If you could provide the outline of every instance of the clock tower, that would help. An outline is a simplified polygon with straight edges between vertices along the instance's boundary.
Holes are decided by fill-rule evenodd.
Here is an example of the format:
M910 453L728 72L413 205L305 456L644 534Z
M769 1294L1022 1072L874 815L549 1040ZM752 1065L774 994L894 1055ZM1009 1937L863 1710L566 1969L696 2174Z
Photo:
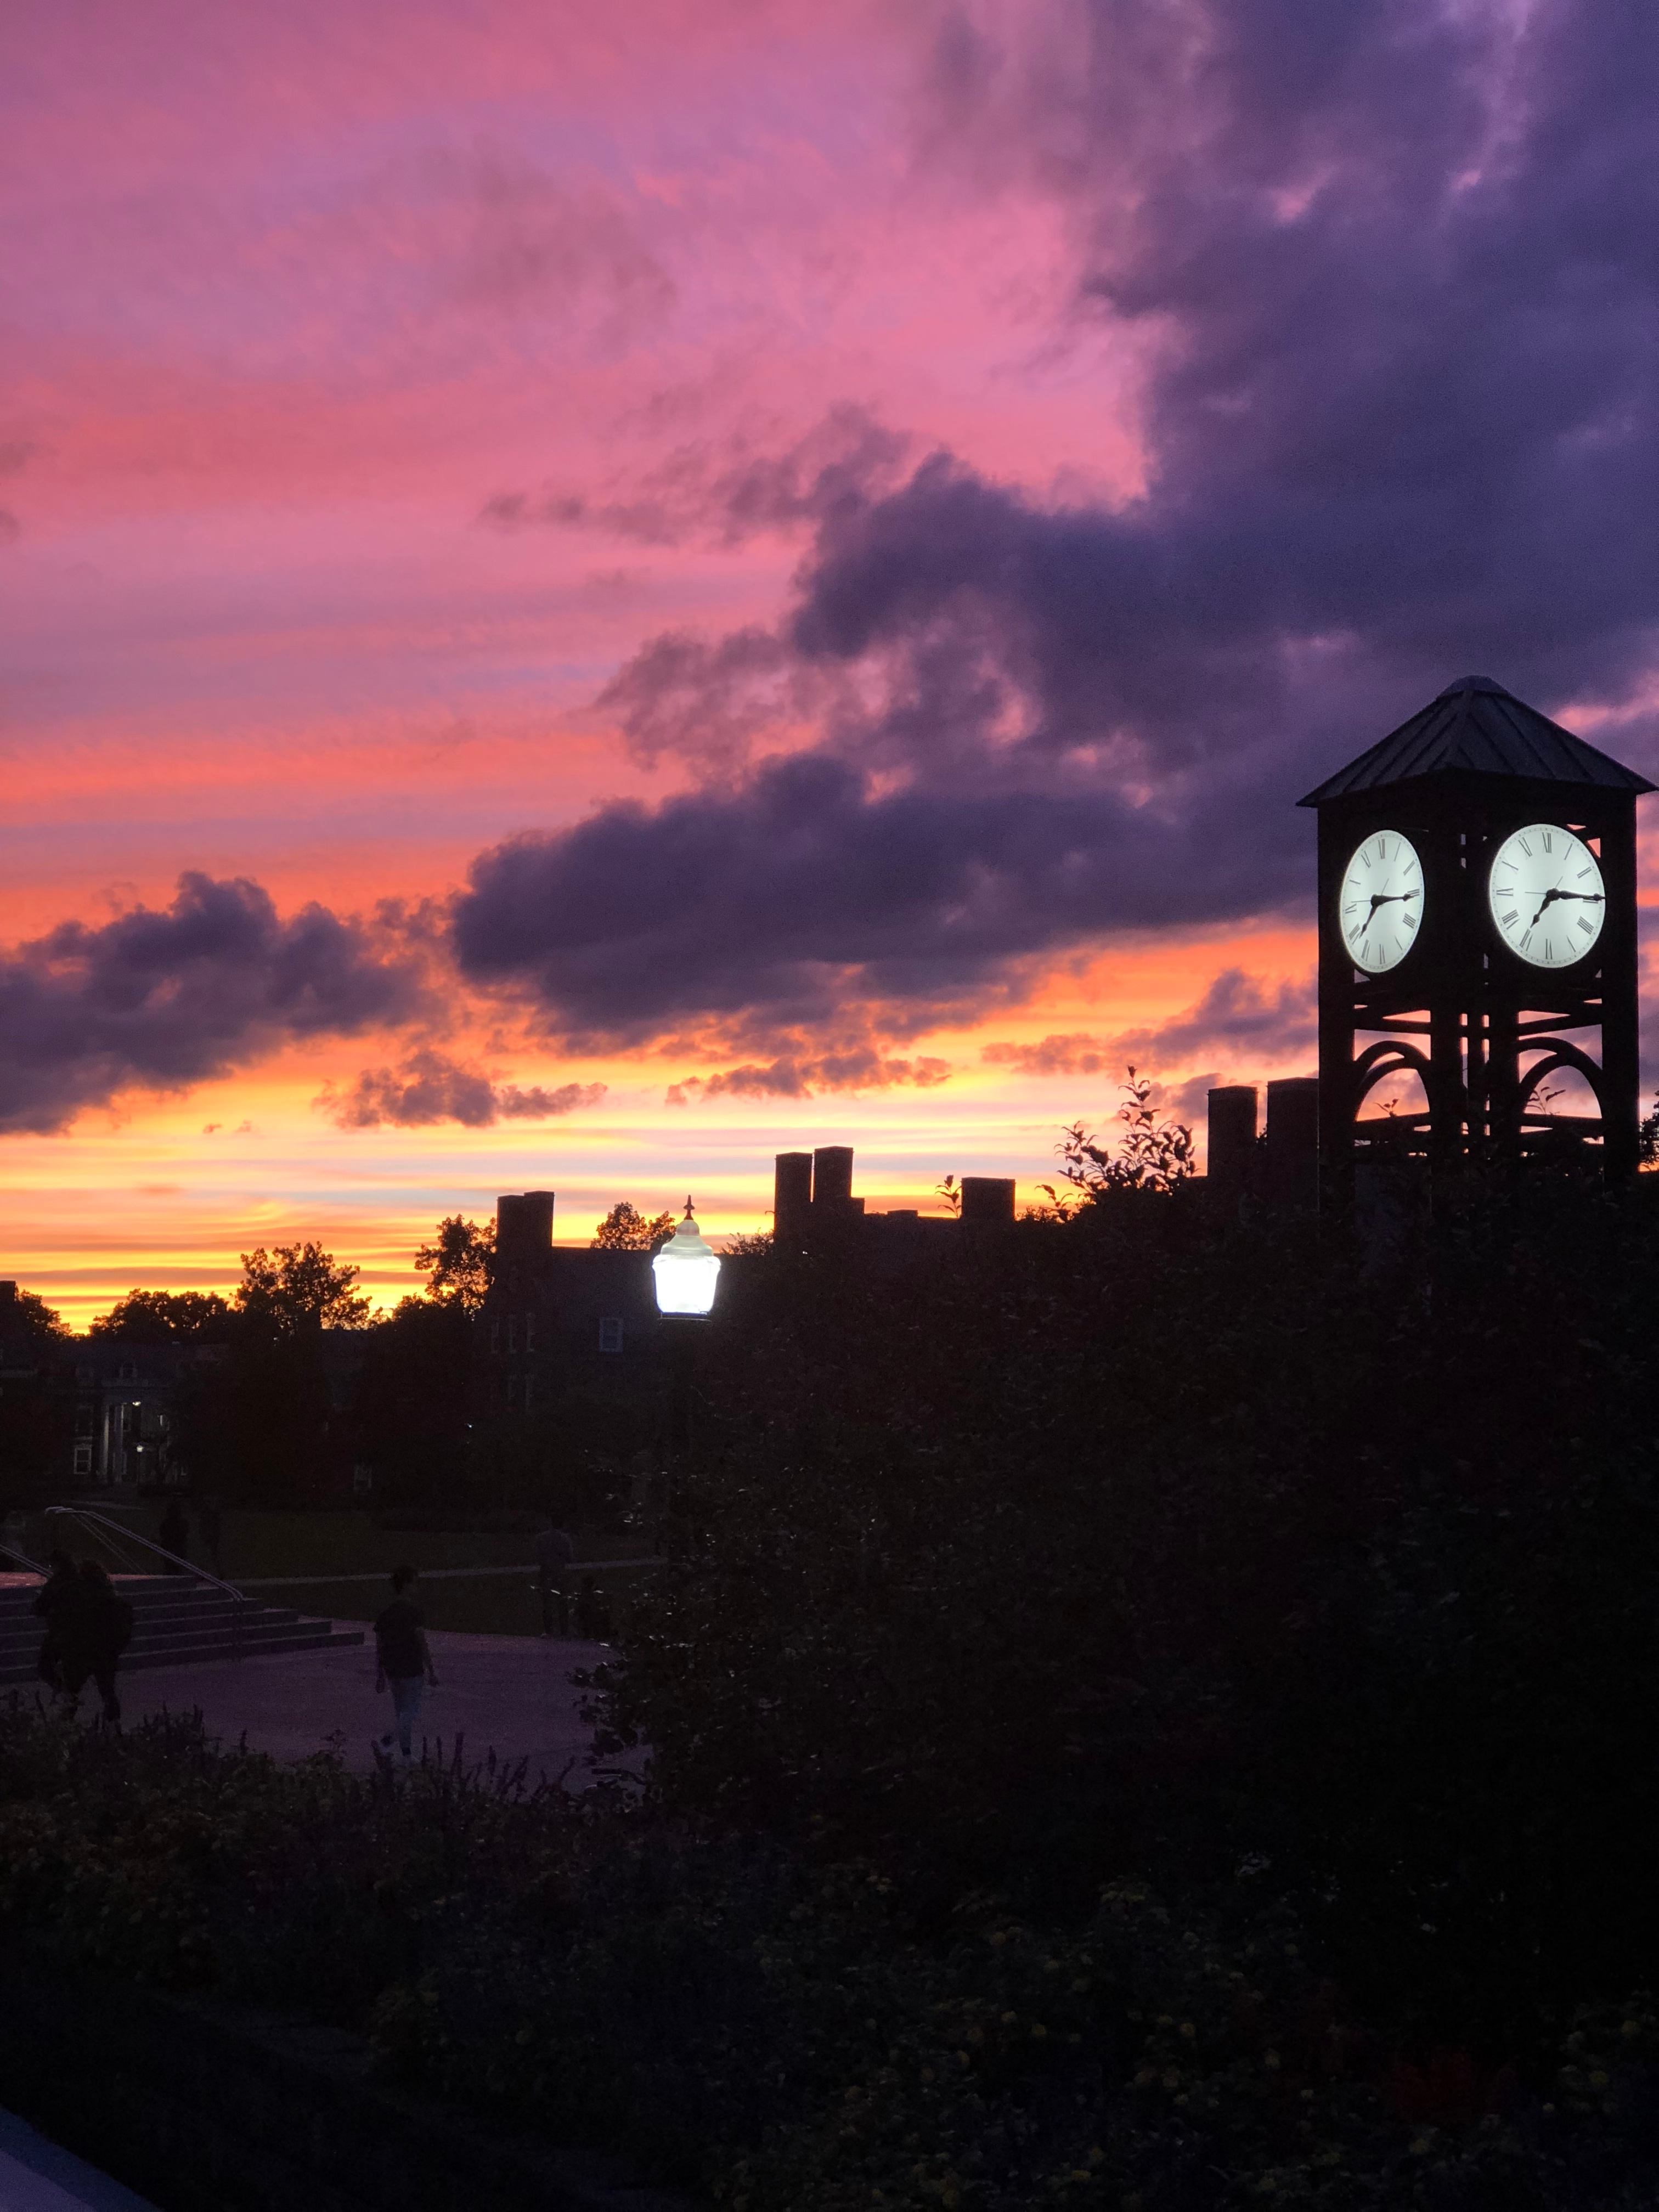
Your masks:
M1484 678L1464 678L1298 803L1318 810L1320 1144L1330 1195L1346 1203L1355 1164L1423 1155L1438 1170L1464 1160L1504 1162L1566 1142L1596 1150L1610 1181L1635 1170L1638 1103L1635 801L1655 786ZM1361 1118L1374 1091L1412 1073L1421 1078L1425 1109ZM1594 1115L1551 1114L1549 1079L1565 1069L1583 1077L1597 1105Z

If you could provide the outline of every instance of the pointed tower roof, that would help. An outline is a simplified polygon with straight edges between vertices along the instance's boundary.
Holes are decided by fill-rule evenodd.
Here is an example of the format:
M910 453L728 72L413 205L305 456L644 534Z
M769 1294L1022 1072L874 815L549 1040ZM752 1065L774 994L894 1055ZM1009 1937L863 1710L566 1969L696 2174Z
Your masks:
M1465 677L1450 684L1432 702L1297 802L1312 808L1364 791L1411 780L1453 773L1514 777L1641 793L1656 788L1647 780L1571 733L1486 677Z

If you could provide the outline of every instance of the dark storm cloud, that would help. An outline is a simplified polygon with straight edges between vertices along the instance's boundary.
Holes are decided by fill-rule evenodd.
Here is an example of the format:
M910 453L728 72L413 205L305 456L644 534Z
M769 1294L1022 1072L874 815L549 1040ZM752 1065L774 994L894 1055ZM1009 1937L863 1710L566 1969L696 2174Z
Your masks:
M892 1001L941 1013L974 1003L987 975L1015 956L1111 926L1237 910L1243 864L1228 853L1226 828L1196 807L1184 823L1138 811L1110 788L1044 792L994 786L874 791L859 768L819 752L769 763L737 792L694 792L655 809L619 804L555 836L522 836L479 857L455 915L455 945L462 969L477 982L527 980L574 1047L640 1041L685 1018L738 1018L761 1008L778 1022L835 1025L849 1006ZM1206 862L1207 892L1190 882L1200 840L1218 847Z
M553 1088L497 1084L478 1069L429 1047L410 1053L397 1068L365 1069L343 1090L329 1085L313 1104L342 1127L361 1129L387 1125L417 1127L451 1122L473 1127L491 1126L501 1120L547 1120L599 1103L607 1093L605 1083L570 1083Z
M404 946L360 922L311 904L284 921L258 884L185 873L167 910L137 908L98 927L71 921L0 957L0 1130L49 1132L128 1090L173 1091L211 1077L289 1039L346 1035L416 1015L423 1001L419 964Z
M792 610L775 630L647 642L607 694L639 751L680 754L704 781L654 811L616 805L572 830L481 855L456 915L459 957L474 977L526 983L564 1034L635 1037L696 1015L828 1022L846 1006L961 1008L1008 982L1009 965L1123 928L1200 924L1306 902L1311 829L1295 797L1464 672L1483 669L1545 707L1637 692L1655 663L1659 465L1659 189L1652 153L1659 14L1631 0L1544 0L1530 11L1316 0L1103 0L1021 21L1006 50L955 17L926 96L926 160L975 192L1040 186L1063 198L1079 246L1077 311L1141 331L1152 363L1142 400L1150 489L1124 509L1047 504L939 453L890 489L849 479L819 512ZM767 738L810 712L808 750L767 760ZM1635 722L1624 750L1652 763L1653 730Z

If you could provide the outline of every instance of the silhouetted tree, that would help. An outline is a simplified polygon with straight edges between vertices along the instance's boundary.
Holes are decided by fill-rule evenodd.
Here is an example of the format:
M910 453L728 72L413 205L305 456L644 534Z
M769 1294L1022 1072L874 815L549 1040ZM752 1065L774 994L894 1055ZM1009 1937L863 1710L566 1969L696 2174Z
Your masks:
M49 1483L54 1458L62 1443L61 1421L53 1378L57 1350L70 1335L59 1316L35 1293L19 1289L12 1292L0 1309L0 1340L5 1343L9 1376L0 1395L0 1512L35 1501Z
M454 1306L471 1315L483 1306L492 1280L495 1247L495 1223L482 1224L459 1215L441 1219L435 1242L418 1248L415 1263L417 1270L430 1276L426 1295L430 1303Z
M354 1265L339 1263L317 1243L308 1242L241 1255L244 1277L234 1295L237 1310L251 1322L283 1336L331 1328L358 1328L366 1325L371 1308L368 1298L353 1294L360 1270Z
M1135 1189L1167 1193L1195 1173L1191 1128L1172 1120L1160 1120L1151 1101L1154 1084L1130 1066L1116 1119L1126 1127L1115 1155L1079 1121L1064 1131L1059 1147L1063 1177L1093 1202L1120 1191Z
M219 1294L133 1289L105 1315L91 1322L86 1333L91 1340L120 1340L137 1344L155 1345L179 1342L214 1342L225 1340L234 1329L236 1318L228 1302Z
M656 1251L674 1234L677 1217L667 1211L648 1220L639 1213L630 1202L623 1200L615 1205L597 1226L592 1249Z
M71 1333L56 1310L50 1307L38 1294L18 1286L11 1301L0 1312L0 1334L16 1334L40 1342L66 1339Z

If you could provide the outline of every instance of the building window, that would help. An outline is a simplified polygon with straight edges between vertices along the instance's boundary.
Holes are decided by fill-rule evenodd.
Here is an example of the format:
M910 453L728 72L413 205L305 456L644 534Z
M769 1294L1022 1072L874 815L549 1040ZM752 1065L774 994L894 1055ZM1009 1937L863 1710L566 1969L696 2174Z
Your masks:
M507 1319L507 1350L510 1356L515 1354L517 1350L517 1322L515 1316L509 1314Z
M623 1347L623 1320L620 1317L604 1317L599 1320L599 1351L603 1353L620 1353Z
M76 1443L74 1454L74 1472L78 1476L91 1474L92 1468L92 1444L88 1442Z
M137 1381L137 1366L131 1362L121 1364L118 1371L118 1381L126 1382Z
M76 1438L90 1438L95 1433L94 1406L89 1400L77 1403L75 1419L75 1435Z
M501 1330L499 1320L492 1320L490 1326L489 1339L489 1348L492 1355L499 1355Z
M531 1411L534 1386L534 1376L527 1372L523 1378L523 1409L526 1414Z
M526 1311L524 1316L524 1347L526 1353L533 1353L535 1350L535 1330L536 1316L533 1311Z
M519 1401L518 1390L519 1380L517 1374L509 1374L507 1382L507 1402L509 1409L516 1409Z

